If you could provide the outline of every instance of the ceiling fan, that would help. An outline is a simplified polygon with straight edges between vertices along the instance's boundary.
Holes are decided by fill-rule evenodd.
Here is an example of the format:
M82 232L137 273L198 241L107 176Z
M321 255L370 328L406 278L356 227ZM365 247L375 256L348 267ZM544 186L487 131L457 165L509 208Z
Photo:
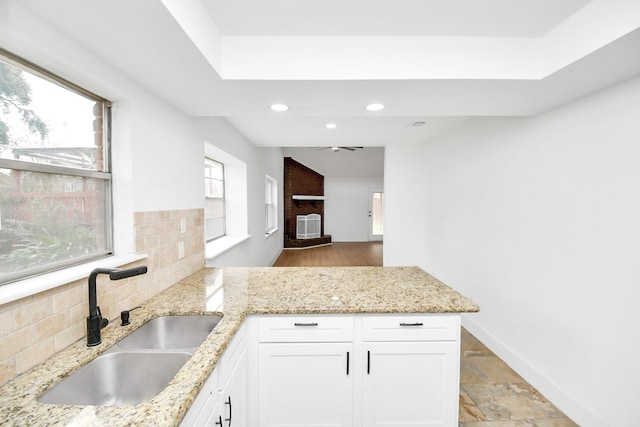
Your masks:
M363 147L358 147L338 146L330 146L328 147L318 148L318 150L324 150L329 149L335 152L336 152L342 149L350 151L354 151L358 149L363 149Z

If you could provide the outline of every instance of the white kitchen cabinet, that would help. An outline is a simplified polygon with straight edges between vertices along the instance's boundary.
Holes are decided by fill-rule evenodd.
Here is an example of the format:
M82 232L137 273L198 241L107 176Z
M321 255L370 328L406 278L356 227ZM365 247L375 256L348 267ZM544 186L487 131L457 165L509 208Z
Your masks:
M247 319L223 354L214 372L183 422L182 426L243 427L385 427L458 426L460 319L458 314L416 315L268 315ZM207 391L211 397L202 396Z
M242 327L236 334L221 357L217 365L191 406L180 425L182 427L248 427L247 420L247 390L248 386L247 367L247 351L246 328Z
M247 373L247 364L246 351L243 350L233 369L228 380L221 390L220 395L222 400L221 407L223 422L223 427L243 427L248 426L247 421L247 406L248 402L247 395L248 382Z
M217 405L207 412L203 412L198 418L194 424L194 426L215 427L219 427L224 425L221 413L219 402L217 402Z
M274 316L265 316L259 317L257 325L259 342L280 342L284 343L289 342L352 342L354 338L354 320L352 316L310 315L305 316L291 315L276 315Z
M457 316L438 315L434 316L422 315L410 316L386 316L364 317L363 322L363 356L366 360L362 386L362 415L363 425L369 427L456 426L458 417L459 373L459 320Z
M349 317L317 316L276 316L261 318L258 324L259 347L258 352L258 372L259 426L264 427L296 426L315 427L349 427L353 426L353 391L354 384L352 367L353 359L353 319Z
M258 322L259 349L258 354L258 418L260 427L307 426L403 427L408 426L458 426L459 353L460 315L437 314L429 315L277 316L262 316Z
M363 378L363 398L362 407L363 425L370 427L392 426L396 427L411 426L457 426L457 415L458 383L452 380L457 377L458 368L455 364L458 348L455 342L386 342L384 343L365 343L365 352L368 362L366 373Z
M247 360L247 325L241 327L227 347L218 364L220 392L220 410L222 414L222 427L248 427L247 418L248 404L247 389L248 391Z
M259 418L261 427L298 426L349 427L353 425L352 417L353 395L353 376L350 371L351 355L353 351L353 343L261 343L259 350Z
M205 383L203 387L187 412L179 427L200 427L209 426L216 427L216 421L223 422L219 408L218 371L215 369Z

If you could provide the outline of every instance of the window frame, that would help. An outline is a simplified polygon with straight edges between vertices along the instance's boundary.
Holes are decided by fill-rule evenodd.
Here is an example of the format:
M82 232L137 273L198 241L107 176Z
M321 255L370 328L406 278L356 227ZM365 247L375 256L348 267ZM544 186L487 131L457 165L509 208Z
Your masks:
M268 175L265 175L265 235L268 236L278 230L278 183L276 179ZM272 222L269 221L271 217Z
M227 202L226 195L227 191L226 168L224 163L212 158L208 156L205 156L205 170L207 166L207 161L220 165L222 169L222 178L220 179L208 177L205 171L205 214L204 218L205 238L205 243L211 242L226 236L227 234ZM222 200L222 216L217 218L222 218L222 233L217 234L213 237L209 237L209 233L207 227L207 220L212 218L207 217L207 211L206 207L208 199ZM222 197L207 196L207 180L212 180L221 181L222 185Z
M39 163L15 159L0 158L0 169L6 169L21 172L30 172L60 176L86 178L101 180L103 186L103 222L104 246L92 254L85 256L78 256L68 260L60 261L24 270L14 274L7 274L0 281L0 288L28 279L44 275L53 271L65 270L112 256L114 252L113 178L111 159L112 102L29 61L0 47L0 59L28 73L32 74L59 86L64 89L102 105L102 154L103 160L101 170L84 169L45 163Z

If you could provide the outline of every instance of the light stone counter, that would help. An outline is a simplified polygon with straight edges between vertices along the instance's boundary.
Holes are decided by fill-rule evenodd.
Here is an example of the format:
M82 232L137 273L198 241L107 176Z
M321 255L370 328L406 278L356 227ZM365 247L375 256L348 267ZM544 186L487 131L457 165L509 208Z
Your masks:
M268 268L251 268L202 269L146 302L142 308L131 313L131 326L121 327L119 321L114 321L102 331L102 345L88 349L83 339L0 388L0 426L174 426L178 425L233 336L247 315L254 314L391 313L430 313L475 312L479 310L476 304L417 267L314 267ZM201 314L222 313L224 317L213 331L164 390L154 398L135 406L101 407L41 404L36 400L41 394L96 357L133 330L154 317L170 314Z

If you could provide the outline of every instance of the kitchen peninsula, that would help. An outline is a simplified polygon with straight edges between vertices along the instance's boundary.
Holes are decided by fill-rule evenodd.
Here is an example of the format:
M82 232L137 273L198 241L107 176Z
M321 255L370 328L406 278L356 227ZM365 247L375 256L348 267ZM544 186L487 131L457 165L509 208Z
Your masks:
M150 300L131 315L131 325L122 328L116 321L102 331L103 344L93 348L87 348L83 339L0 388L0 426L72 425L161 426L179 425L217 365L236 334L250 319L255 321L261 331L246 335L249 346L272 350L280 348L273 343L300 342L287 337L287 329L274 325L273 320L302 316L305 320L330 318L342 325L336 341L349 343L346 359L346 374L364 379L365 373L354 373L377 347L365 351L362 343L390 341L385 319L396 320L406 314L411 316L411 323L400 322L406 337L399 341L417 341L412 336L433 334L433 341L451 341L451 348L459 352L459 313L479 311L476 304L417 267L321 267L262 268L246 268L204 269L186 278ZM164 390L152 399L135 406L107 406L101 407L41 404L37 400L39 396L147 321L161 315L222 313L222 320ZM447 318L445 327L437 320L433 327L422 322ZM455 391L457 409L458 366L455 367ZM257 417L259 404L249 409ZM258 357L248 361L258 366ZM261 387L265 386L266 377L261 377ZM354 415L358 421L367 416ZM261 344L252 341L252 337L257 337ZM247 380L252 381L251 368Z

